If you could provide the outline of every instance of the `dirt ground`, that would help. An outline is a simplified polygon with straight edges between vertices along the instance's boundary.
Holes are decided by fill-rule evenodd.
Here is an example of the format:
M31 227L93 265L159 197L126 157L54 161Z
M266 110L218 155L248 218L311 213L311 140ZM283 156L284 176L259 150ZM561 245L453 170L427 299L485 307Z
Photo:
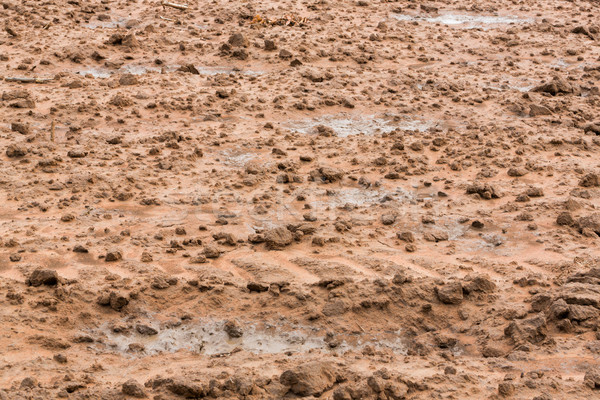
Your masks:
M600 396L600 2L596 0L369 1L341 0L178 1L164 6L157 0L1 0L0 20L0 399L336 399L592 399Z

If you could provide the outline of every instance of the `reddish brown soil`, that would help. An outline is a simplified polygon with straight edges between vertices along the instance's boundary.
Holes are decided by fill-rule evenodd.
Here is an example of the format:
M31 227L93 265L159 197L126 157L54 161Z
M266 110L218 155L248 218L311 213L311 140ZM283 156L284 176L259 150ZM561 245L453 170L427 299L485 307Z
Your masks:
M2 0L0 44L0 399L107 399L146 398L293 399L590 399L600 396L600 160L600 3L596 1L245 1L190 1L187 10L161 6L159 1ZM252 23L257 14L271 23ZM13 78L38 78L28 84Z

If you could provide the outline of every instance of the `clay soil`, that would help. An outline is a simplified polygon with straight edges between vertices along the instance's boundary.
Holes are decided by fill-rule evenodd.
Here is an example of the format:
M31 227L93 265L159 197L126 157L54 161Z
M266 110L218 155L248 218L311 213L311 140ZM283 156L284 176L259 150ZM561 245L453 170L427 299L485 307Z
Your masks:
M596 0L369 1L341 0L173 1L185 9L150 0L1 0L0 11L0 399L336 399L591 399L600 397L600 2Z

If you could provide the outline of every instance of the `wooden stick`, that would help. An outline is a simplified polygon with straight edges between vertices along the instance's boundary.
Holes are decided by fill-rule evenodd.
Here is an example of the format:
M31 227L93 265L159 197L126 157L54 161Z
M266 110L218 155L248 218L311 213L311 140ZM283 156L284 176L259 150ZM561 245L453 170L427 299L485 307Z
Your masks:
M163 7L167 6L175 8L181 10L186 10L188 9L188 5L178 4L164 1L161 3Z
M176 20L168 18L162 17L164 16L158 16L163 20L174 22L176 22Z
M16 77L7 77L6 76L5 81L10 82L32 83L45 83L53 81L53 78L44 78Z
M51 125L51 135L50 137L52 142L56 141L55 140L55 121L53 118Z

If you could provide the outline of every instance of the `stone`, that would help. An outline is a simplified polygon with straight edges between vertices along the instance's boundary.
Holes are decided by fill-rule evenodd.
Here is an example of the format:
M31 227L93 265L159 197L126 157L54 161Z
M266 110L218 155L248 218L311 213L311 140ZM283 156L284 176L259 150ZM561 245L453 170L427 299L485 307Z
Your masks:
M396 215L394 214L383 214L381 218L383 226L384 225L392 225L396 220Z
M277 49L277 47L274 41L273 40L265 39L264 42L264 49L267 51L273 51Z
M324 315L329 316L335 316L344 314L347 310L348 309L345 303L341 300L329 300L323 307L322 311Z
M143 386L134 379L131 379L122 384L121 392L125 395L139 398L143 398L147 397Z
M577 222L580 232L583 232L584 229L587 229L599 235L600 235L600 213L595 213L585 217L581 217Z
M324 392L332 388L336 382L336 371L332 363L317 361L313 361L298 366L282 373L279 378L280 383L288 387L290 392L298 396L304 397L309 396L319 396Z
M224 330L230 338L239 338L243 336L243 332L241 328L235 321L229 320L225 322L224 326Z
M495 283L492 282L488 276L484 275L479 275L472 277L467 282L463 284L463 291L468 294L475 292L487 293L491 293L495 291L496 287Z
M16 144L12 144L8 146L7 145L6 151L5 153L7 157L12 158L22 157L26 155L28 153L28 149L25 146Z
M214 245L208 245L204 247L203 251L203 255L207 258L215 259L221 256L221 251Z
M136 75L130 74L123 74L120 78L118 83L122 86L127 86L136 85L140 82L139 81Z
M561 212L557 217L556 221L557 225L564 226L572 226L575 222L575 221L570 212Z
M414 235L412 232L406 231L405 232L401 232L397 233L397 238L408 243L414 243L415 239Z
M136 330L139 334L147 336L151 336L159 334L158 333L158 331L152 327L143 324L139 324L137 325L136 326Z
M575 89L570 83L563 78L559 77L555 77L552 81L547 82L532 89L531 92L542 92L551 94L553 96L560 94L567 94L574 93Z
M122 255L120 251L118 250L112 250L106 253L105 260L107 262L114 262L122 260Z
M513 395L515 391L515 388L513 383L509 382L501 382L498 386L498 393L503 397L508 397Z
M45 269L37 268L30 276L26 282L29 286L37 287L43 285L50 286L54 286L58 284L59 278L57 272L54 270Z
M261 283L255 282L249 282L247 285L248 290L251 292L264 292L268 291L269 287L270 286Z
M542 105L534 104L530 104L529 109L529 114L531 117L540 116L545 116L552 115L552 111L547 107Z
M579 186L584 187L596 187L600 186L600 177L598 174L592 173L587 173L584 177L583 176L579 182Z
M194 399L201 398L205 397L206 391L202 386L191 383L181 380L175 380L175 381L168 383L166 387L170 392L176 395L186 398Z
M16 122L12 122L11 125L11 131L17 132L23 135L27 135L32 132L31 131L30 127L28 124Z
M272 250L279 250L289 245L293 242L293 234L285 227L276 227L268 230L264 232L264 240L266 244L267 249Z
M235 33L229 37L228 42L232 47L248 47L249 43L242 33Z
M584 384L588 387L595 390L600 390L600 369L596 368L586 371L586 372L584 376Z
M505 336L511 338L515 344L520 344L527 342L534 344L538 344L547 338L548 333L545 316L541 313L533 317L526 319L513 321L505 328L504 332Z
M436 288L436 292L439 300L445 304L460 304L463 299L463 290L462 286L460 282L451 282Z

